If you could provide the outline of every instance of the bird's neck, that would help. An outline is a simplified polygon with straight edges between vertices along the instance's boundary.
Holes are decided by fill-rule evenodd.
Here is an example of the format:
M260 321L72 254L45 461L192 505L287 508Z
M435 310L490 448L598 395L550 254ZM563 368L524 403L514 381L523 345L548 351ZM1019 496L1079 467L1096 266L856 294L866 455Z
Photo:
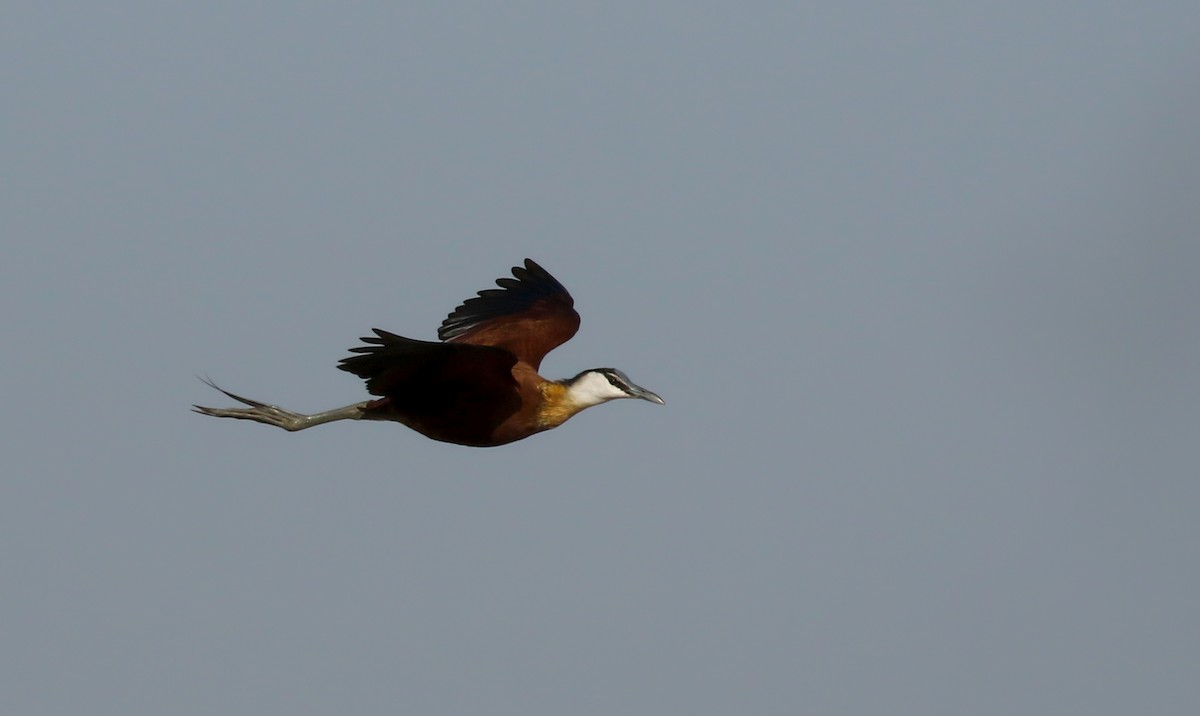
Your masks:
M560 381L547 381L539 386L540 398L537 414L538 425L544 429L555 428L577 413L599 403L594 401L589 401L575 391L571 391L571 386Z

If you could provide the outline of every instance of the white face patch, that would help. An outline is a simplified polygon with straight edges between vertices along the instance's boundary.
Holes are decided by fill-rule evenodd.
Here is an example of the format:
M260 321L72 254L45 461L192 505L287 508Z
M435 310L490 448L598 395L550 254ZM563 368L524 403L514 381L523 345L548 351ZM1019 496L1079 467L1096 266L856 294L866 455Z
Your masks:
M572 402L583 407L590 407L614 399L630 397L626 392L611 383L604 374L592 371L585 373L569 386L568 394Z

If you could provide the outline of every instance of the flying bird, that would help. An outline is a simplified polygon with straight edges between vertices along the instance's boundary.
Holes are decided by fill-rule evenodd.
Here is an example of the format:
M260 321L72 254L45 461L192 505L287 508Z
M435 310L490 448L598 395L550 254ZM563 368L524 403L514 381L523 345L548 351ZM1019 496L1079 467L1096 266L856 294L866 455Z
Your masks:
M377 398L307 416L227 392L206 378L207 384L247 407L227 408L192 407L204 415L249 420L294 431L344 419L396 421L434 440L479 447L503 445L558 426L582 410L614 399L637 398L663 405L662 397L633 383L623 372L614 368L595 368L563 380L548 380L537 373L545 354L572 338L581 323L572 298L564 286L533 260L526 259L523 267L513 267L512 276L495 280L500 288L484 290L461 304L441 323L437 342L410 339L376 328L373 336L360 338L366 345L349 349L356 355L342 359L337 367L365 379L367 391Z

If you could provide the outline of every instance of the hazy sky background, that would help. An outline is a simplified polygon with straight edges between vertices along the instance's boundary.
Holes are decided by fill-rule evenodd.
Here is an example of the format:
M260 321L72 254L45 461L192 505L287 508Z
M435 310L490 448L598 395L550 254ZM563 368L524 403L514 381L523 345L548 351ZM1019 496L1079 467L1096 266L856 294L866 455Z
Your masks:
M1119 2L889 3L13 3L0 12L2 390L0 480L0 713L17 715L592 714L1197 714L1200 703L1200 15L1194 2ZM362 383L334 365L372 326L428 340L448 311L530 255L569 287L584 320L579 335L542 365L552 378L612 364L667 399L665 408L630 400L590 410L557 430L504 448L471 449L432 442L396 424L341 423L296 434L189 413L189 404L228 404L193 376L296 410L316 411L363 400Z

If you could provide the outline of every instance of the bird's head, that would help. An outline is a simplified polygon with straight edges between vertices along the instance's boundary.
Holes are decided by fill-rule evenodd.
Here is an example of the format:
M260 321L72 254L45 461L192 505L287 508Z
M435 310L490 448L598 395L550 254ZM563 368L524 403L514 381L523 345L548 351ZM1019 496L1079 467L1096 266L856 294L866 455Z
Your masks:
M585 408L615 399L630 398L637 398L661 405L665 404L664 400L655 393L633 383L622 371L612 368L598 368L585 371L564 382L569 400L581 408Z

